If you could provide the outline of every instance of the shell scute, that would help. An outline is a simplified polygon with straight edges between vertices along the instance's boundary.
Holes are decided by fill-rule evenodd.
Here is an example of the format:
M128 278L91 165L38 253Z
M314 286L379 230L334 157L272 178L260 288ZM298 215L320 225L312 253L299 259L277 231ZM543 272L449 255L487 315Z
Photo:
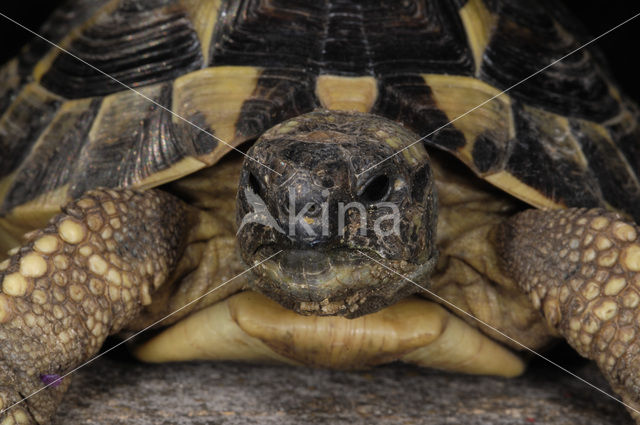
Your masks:
M640 220L640 183L640 134L637 108L621 96L598 61L598 51L584 49L521 84L510 87L575 49L584 40L579 28L559 7L547 8L549 2L487 0L355 3L338 1L321 3L182 0L114 0L98 6L99 1L81 0L78 12L69 12L70 24L44 26L48 34L70 51L190 121L195 127L143 99L138 101L115 82L54 49L30 48L30 54L6 65L1 72L9 81L0 87L3 99L0 103L0 145L13 154L2 157L4 177L0 182L3 216L19 207L34 209L98 186L154 187L213 164L231 148L215 137L234 146L257 136L283 120L322 107L361 110L399 121L420 135L426 144L452 152L483 179L536 207L601 206L618 209ZM87 125L56 142L45 142L63 119L76 119ZM83 113L63 118L65 98L94 98ZM31 134L14 135L8 118L23 123L37 114L42 125L30 124ZM79 160L63 167L59 153L69 143ZM21 101L39 96L53 101L37 100L32 108L17 116ZM24 85L27 67L36 82ZM59 24L61 14L50 21Z

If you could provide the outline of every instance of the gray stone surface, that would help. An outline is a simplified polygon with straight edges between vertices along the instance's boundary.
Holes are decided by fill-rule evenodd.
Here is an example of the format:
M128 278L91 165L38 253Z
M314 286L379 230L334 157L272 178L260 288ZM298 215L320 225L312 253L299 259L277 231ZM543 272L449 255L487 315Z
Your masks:
M500 425L504 424L597 425L634 425L623 406L556 368L540 361L533 362L526 375L513 380L470 376L420 369L403 365L392 365L365 372L346 372L285 367L235 364L189 363L154 365L139 364L129 359L119 357L100 359L77 373L66 400L60 408L55 424L145 425L264 424L431 424ZM565 358L558 361L569 363L575 373L608 392L609 387L592 364L564 354Z

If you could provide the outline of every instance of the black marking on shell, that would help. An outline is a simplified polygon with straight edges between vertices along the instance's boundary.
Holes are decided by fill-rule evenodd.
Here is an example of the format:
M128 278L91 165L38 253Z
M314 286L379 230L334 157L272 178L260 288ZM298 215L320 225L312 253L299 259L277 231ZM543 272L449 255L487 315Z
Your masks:
M421 136L428 134L449 122L446 114L439 109L431 95L431 90L426 84L423 78L418 75L399 75L379 78L379 95L371 113L379 114L396 121L401 122ZM466 144L463 134L452 126L448 125L430 136L425 142L448 150L455 150Z
M620 119L606 127L609 131L616 145L625 156L627 160L636 174L640 173L640 111L636 105L623 98L623 107L627 113L622 114Z
M175 3L175 0L121 0L119 5L119 9L130 12L140 12L161 7Z
M505 89L519 82L575 49L580 45L579 39L564 27L570 26L572 30L578 27L560 13L551 14L555 6L545 9L533 0L489 1L491 8L498 12L499 20L484 54L484 59L481 70L481 78L501 89ZM584 49L570 56L520 85L513 88L509 93L511 97L562 115L576 117L601 122L614 116L619 112L619 105L609 92L609 87L603 69L593 61L589 49ZM555 21L553 17L561 19L562 26Z
M14 99L20 88L20 78L16 61L11 61L0 66L0 115L1 117Z
M286 67L305 68L319 74L350 75L373 75L415 72L472 75L474 68L472 55L455 5L447 0L395 2L380 1L356 3L339 0L324 3L292 3L279 2L229 3L222 9L212 44L212 65L244 65L279 68ZM265 34L265 27L278 28Z
M38 29L38 33L48 40L57 44L75 28L93 15L104 3L97 0L78 0L74 1L65 1L58 7L54 11L48 18L41 28ZM54 49L49 43L38 37L34 37L21 51L18 56L19 62L19 71L22 77L30 76L33 68L36 64L49 50Z
M589 169L584 169L570 157L561 153L552 153L556 144L551 135L542 131L543 123L537 121L535 117L524 110L516 103L513 108L516 128L516 138L510 142L510 154L506 164L506 170L521 181L537 190L547 197L559 203L563 203L569 207L589 207L604 206L602 202L603 197L597 180Z
M249 99L243 103L241 112L236 123L237 134L241 135L245 140L258 136L276 124L294 116L309 112L320 105L314 95L316 76L303 69L266 69L261 73L254 91Z
M3 124L0 129L0 178L8 175L14 171L29 153L31 148L42 132L48 125L53 118L60 105L60 101L51 96L42 101L39 96L34 95L33 85L25 86L14 102L11 109L7 110L3 116Z
M264 2L227 2L222 5L211 45L212 51L210 55L211 61L210 65L238 65L276 67L287 67L301 69L312 66L310 58L319 51L325 16L325 8L322 2L299 2L295 4ZM265 27L277 29L276 31L265 31Z
M329 2L323 30L327 37L321 38L320 50L321 54L321 66L326 73L342 73L350 75L372 75L373 67L369 42L367 35L368 30L366 26L367 22L363 12L361 4L355 4L350 1L337 1Z
M213 139L195 139L177 136L170 113L132 93L125 92L132 99L134 110L129 114L123 110L124 101L119 102L114 110L103 115L110 115L110 119L95 123L93 132L97 124L105 133L84 146L71 179L71 195L76 197L88 190L97 187L125 187L132 186L159 171L169 168L178 161L188 156L195 156L204 150L209 151L218 145ZM168 82L158 86L147 88L146 95L165 107L170 106L172 85ZM117 132L116 138L108 127L114 125ZM198 141L207 140L207 146L197 146ZM136 105L136 102L144 102L144 105ZM149 92L154 88L154 93Z
M203 61L199 39L189 20L181 9L175 7L153 8L158 2L146 3L127 1L112 13L101 17L94 24L83 30L81 35L72 42L69 49L73 54L125 84L134 87L138 87L169 80L193 70L201 68ZM59 54L41 80L42 85L53 92L69 98L81 98L93 96L100 96L123 90L121 85L70 56L65 54Z
M457 5L449 0L429 1L388 2L382 1L376 2L375 6L367 7L365 14L367 33L375 73L379 75L413 73L442 73L458 75L474 75L474 61L458 11Z
M204 115L200 112L196 112L185 117L189 122L178 119L172 119L173 123L173 129L176 142L179 140L181 145L187 146L191 144L193 148L192 153L196 156L204 155L210 153L218 146L219 142L209 134L215 134L215 130L210 128ZM206 130L201 131L200 129Z
M468 2L468 0L451 0L451 3L455 4L458 9L459 9L465 6Z
M500 159L501 153L495 142L486 134L480 134L475 141L472 150L472 155L475 167L477 168L479 172L483 173L488 171L497 164Z
M611 133L614 138L616 145L621 151L634 170L638 173L640 170L640 127L636 126L631 132L620 131L617 127L610 128ZM635 203L640 203L640 199L636 199ZM636 219L640 221L640 218Z
M60 187L69 182L74 163L77 159L101 103L101 99L94 99L88 108L82 114L64 113L58 114L47 129L47 133L40 144L36 145L17 171L16 175L0 208L0 214L5 214L15 207L34 199L39 196ZM67 120L75 120L70 129Z
M612 143L592 128L589 124L579 120L570 120L571 130L581 145L583 152L589 163L590 170L595 174L605 200L615 207L631 214L635 220L640 220L640 186L636 175L629 166L621 151Z

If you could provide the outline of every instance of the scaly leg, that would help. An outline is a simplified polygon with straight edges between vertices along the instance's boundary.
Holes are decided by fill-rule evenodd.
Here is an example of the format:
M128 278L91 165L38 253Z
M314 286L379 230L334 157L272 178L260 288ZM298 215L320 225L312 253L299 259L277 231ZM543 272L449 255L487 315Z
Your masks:
M600 209L568 209L552 211L528 210L513 217L500 227L497 237L498 249L504 261L504 268L528 294L535 307L540 309L548 325L561 333L580 354L596 361L614 389L628 405L640 411L640 296L640 228L634 223L614 213ZM629 409L636 422L640 424L640 414Z
M156 190L141 193L128 190L94 190L63 208L63 213L53 218L46 228L31 233L22 247L0 266L0 409L0 423L17 424L48 423L69 383L69 378L40 392L5 412L11 405L41 389L45 383L63 375L96 353L107 336L115 332L137 315L143 306L150 303L152 293L165 282L171 273L184 247L193 216L192 210L177 198Z

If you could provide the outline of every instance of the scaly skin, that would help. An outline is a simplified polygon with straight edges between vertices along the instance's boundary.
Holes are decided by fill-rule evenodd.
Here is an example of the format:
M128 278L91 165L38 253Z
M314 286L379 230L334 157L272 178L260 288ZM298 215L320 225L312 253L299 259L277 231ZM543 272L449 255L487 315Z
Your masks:
M30 234L24 245L0 266L0 338L3 346L0 361L0 424L47 424L69 383L68 377L59 385L50 387L9 410L4 409L43 387L43 375L62 375L95 354L107 335L116 332L138 315L143 305L150 303L152 293L168 279L180 256L193 223L189 208L174 197L154 190L143 193L121 190L97 190L68 205L45 229ZM616 214L602 210L569 209L556 211L526 211L507 220L497 231L498 248L505 271L515 278L537 308L541 310L549 326L563 335L582 355L596 360L615 390L634 408L640 405L639 386L640 342L637 337L640 319L635 310L640 302L640 228Z
M53 218L48 227L30 234L22 247L0 266L0 339L2 346L0 357L0 408L4 409L43 387L43 375L63 375L96 353L108 335L116 332L137 315L143 306L150 303L152 293L166 281L180 256L189 222L186 206L176 198L156 190L139 193L128 190L94 190L63 208L63 213ZM0 424L15 424L48 423L69 383L66 377L60 386L51 386L20 404L0 414Z
M640 298L640 227L617 214L601 209L568 209L552 211L529 210L512 217L498 231L498 245L503 257L505 268L528 294L535 307L540 309L548 325L561 333L580 354L596 361L616 392L633 408L640 410L640 315L638 311ZM629 409L636 422L640 424L640 414Z

